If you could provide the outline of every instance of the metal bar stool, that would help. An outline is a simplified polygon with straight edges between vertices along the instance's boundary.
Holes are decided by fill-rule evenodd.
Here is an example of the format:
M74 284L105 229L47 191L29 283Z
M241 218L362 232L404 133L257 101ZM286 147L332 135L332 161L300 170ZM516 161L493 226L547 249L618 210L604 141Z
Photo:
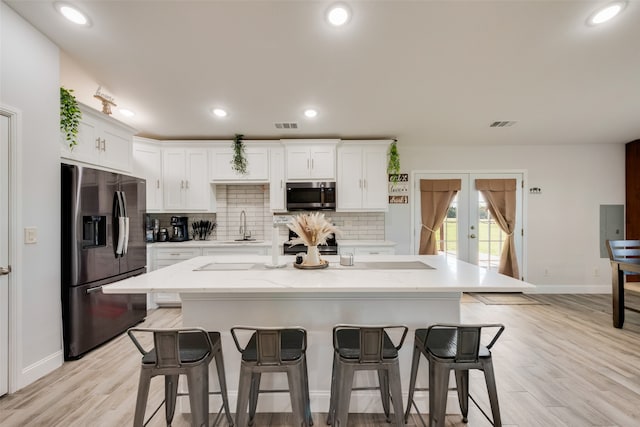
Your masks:
M238 351L242 354L236 413L236 425L242 427L253 425L259 394L270 392L289 392L295 426L313 426L313 420L311 415L306 355L307 339L307 334L305 329L299 327L281 328L261 328L237 326L230 329ZM260 390L261 373L285 372L287 375L289 389ZM241 346L239 334L243 331L250 336L245 345ZM247 415L247 404L250 408Z
M466 424L468 413L468 401L470 397L473 402L494 426L501 426L501 420L491 354L491 349L504 330L504 326L500 324L467 325L449 324L437 324L424 329L416 329L407 407L405 415L405 422L407 421L412 405L418 410L413 398L415 390L429 390L429 427L441 427L445 425L445 418L447 395L449 388L449 378L451 369L455 371L458 398L462 414L462 421ZM469 369L478 369L484 372L493 419L491 420L469 393ZM415 387L420 354L424 355L429 363L429 389ZM480 341L483 328L494 328L498 329L488 345L484 346ZM422 417L418 411L419 417L424 425Z
M226 382L220 336L219 332L208 332L201 328L160 329L130 328L127 332L135 345L142 354L142 360L134 421L134 427L145 426L165 403L166 426L170 426L174 416L177 396L188 395L192 413L191 425L195 427L208 426L209 410L209 394L221 394L222 404L214 422L216 426L223 408L230 427L234 424L229 409ZM165 399L145 423L144 419L151 378L162 374L165 378ZM215 359L220 388L220 392L208 392L209 364L214 357ZM154 348L146 351L136 337L136 333L153 333ZM177 393L178 381L181 374L187 375L189 393Z
M404 425L402 402L401 382L399 368L398 352L402 346L408 330L407 326L372 326L338 325L333 328L333 339L334 353L331 386L330 406L326 424L334 426L347 426L349 405L352 391L363 390L379 389L387 422L391 422L389 399L393 404L395 423L398 427ZM380 387L353 387L353 379L356 370L377 370ZM399 344L395 345L387 332L394 330L402 333Z

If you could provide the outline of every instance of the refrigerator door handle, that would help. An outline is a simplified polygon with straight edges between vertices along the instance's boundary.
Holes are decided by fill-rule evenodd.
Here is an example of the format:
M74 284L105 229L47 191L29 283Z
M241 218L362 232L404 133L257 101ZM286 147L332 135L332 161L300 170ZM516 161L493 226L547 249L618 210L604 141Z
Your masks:
M127 210L127 206L126 193L123 191L121 191L122 209L122 215L124 218L124 227L123 246L123 250L122 255L126 254L128 250L129 238L129 219Z
M98 286L96 287L87 289L86 292L86 294L90 294L98 292L101 292L103 286Z
M126 254L128 250L129 238L129 217L124 217L124 225L125 229L123 241L124 241L123 252L123 254Z
M123 215L124 207L122 195L122 191L116 191L114 197L116 198L115 203L116 209L115 207L114 223L117 219L118 229L116 243L115 253L116 257L122 256L124 253L124 242L126 235L126 231L125 218Z
M118 219L120 215L119 210L119 200L118 191L115 191L113 195L113 210L112 214L113 242L113 246L114 252L116 259L119 255L117 249L119 238L120 231L119 228L119 219Z

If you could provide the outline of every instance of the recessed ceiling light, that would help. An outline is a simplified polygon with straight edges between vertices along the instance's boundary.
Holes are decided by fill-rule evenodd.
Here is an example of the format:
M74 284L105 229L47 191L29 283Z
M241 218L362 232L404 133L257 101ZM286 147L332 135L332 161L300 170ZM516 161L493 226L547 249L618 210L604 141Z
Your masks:
M217 116L218 117L225 117L227 116L227 112L224 110L219 108L215 108L214 110L213 108L213 114Z
M327 19L331 25L337 26L341 26L345 24L349 21L350 17L350 12L346 5L338 4L333 6L328 10L327 15Z
M316 110L312 109L308 109L304 111L304 115L309 118L313 118L317 116L318 112Z
M132 111L128 109L124 108L118 108L118 110L122 115L127 117L131 117L135 116L135 113Z
M74 23L78 25L85 26L90 26L91 23L88 17L82 12L75 7L69 4L61 2L55 2L54 6L65 18Z
M597 10L592 14L588 20L589 25L597 25L608 21L616 16L623 10L626 5L626 1L614 1Z

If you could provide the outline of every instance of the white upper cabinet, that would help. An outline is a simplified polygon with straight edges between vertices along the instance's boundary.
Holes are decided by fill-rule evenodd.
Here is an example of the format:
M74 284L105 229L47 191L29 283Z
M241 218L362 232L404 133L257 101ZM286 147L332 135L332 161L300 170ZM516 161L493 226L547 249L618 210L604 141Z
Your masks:
M252 141L243 141L247 162L247 174L243 175L232 169L233 151L233 141L225 142L224 144L214 143L217 145L210 152L210 177L212 182L230 183L237 182L246 182L265 183L269 182L269 151L267 146L262 145L256 146L252 146Z
M387 158L387 152L390 141L354 141L352 142L344 142L338 149L337 157L338 161L337 182L337 211L386 211L388 207Z
M285 146L286 176L286 180L324 180L335 181L336 177L336 146L340 140L281 140Z
M61 157L67 159L116 170L130 173L132 169L132 140L136 130L84 104L79 104L82 115L79 127L77 145L70 149L64 137L61 138Z
M210 210L210 188L208 172L208 148L188 148L166 147L162 149L163 155L162 168L163 172L164 202L164 210Z
M284 149L282 146L270 147L270 210L275 212L286 211L285 198L285 172Z
M146 207L147 211L159 211L163 209L162 196L162 153L157 141L149 140L142 138L134 137L133 142L133 175L146 179Z

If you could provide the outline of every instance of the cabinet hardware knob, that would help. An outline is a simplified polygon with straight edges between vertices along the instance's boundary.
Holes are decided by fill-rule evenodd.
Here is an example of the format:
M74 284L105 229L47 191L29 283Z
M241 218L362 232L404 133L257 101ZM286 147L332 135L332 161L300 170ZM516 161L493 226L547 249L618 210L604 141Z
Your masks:
M6 275L10 274L12 270L11 271L11 266L7 266L6 268L4 267L0 267L0 276Z

